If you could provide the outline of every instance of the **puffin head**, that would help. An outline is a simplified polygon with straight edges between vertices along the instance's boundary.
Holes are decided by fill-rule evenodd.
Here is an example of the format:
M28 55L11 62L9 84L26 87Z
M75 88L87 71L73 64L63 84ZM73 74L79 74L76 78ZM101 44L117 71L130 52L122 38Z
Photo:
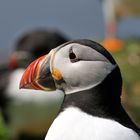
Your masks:
M110 88L112 85L117 88L119 87L121 90L121 76L119 68L112 56L99 44L90 40L82 39L80 40L76 40L65 43L50 51L50 53L39 58L30 64L24 73L20 83L20 88L34 89L41 90L47 90L45 91L60 89L58 90L63 90L65 94L72 94L80 91L87 90L91 88L93 88L99 85L110 75L115 72L115 76L109 80L110 86L109 84Z

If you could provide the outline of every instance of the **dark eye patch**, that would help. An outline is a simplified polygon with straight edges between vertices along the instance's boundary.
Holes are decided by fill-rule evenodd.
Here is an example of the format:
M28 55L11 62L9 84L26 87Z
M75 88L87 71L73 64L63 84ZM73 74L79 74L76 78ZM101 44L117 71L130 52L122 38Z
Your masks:
M75 54L76 53L70 52L69 57L71 60L76 59L77 58Z
M69 58L72 63L79 61L78 57L76 55L72 50L69 54Z

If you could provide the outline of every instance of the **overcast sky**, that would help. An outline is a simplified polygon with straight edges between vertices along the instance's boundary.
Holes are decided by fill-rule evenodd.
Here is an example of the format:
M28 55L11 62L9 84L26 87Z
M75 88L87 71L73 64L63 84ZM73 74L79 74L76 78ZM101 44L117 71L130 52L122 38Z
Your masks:
M58 29L68 36L72 38L86 38L99 39L104 37L104 31L103 16L101 7L100 0L44 0L26 0L22 1L16 0L12 0L10 1L6 0L4 1L0 1L0 58L6 58L14 46L15 41L18 36L24 31L34 28L41 27L54 28ZM118 27L118 33L121 37L133 35L140 35L140 27L139 29L140 22L140 18L136 18L133 20L130 18L125 18L125 20L121 21Z

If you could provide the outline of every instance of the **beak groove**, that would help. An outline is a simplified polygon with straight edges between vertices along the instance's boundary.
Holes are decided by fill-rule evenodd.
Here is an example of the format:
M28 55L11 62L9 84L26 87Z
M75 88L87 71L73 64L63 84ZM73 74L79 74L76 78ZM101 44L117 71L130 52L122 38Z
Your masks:
M42 57L38 59L31 63L25 71L20 82L20 90L21 88L30 89L31 88L36 89L40 89L40 88L36 83L37 76L38 72L39 63L44 56L42 56Z
M34 61L28 66L23 75L21 79L19 88L21 89L22 88L27 89L44 90L49 90L54 89L55 85L53 79L51 75L50 68L50 59L51 55L46 55L44 56L43 56ZM46 77L45 81L44 78L41 76L44 75L45 72ZM46 66L42 72L41 68L45 66ZM51 83L52 84L47 84L47 83Z

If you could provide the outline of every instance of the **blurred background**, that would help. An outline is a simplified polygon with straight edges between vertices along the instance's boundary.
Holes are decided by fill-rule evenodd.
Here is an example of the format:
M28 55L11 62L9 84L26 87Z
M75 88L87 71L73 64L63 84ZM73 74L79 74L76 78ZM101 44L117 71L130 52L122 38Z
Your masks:
M44 38L44 35L35 35L35 39L33 40L34 44L28 42L25 38L22 41L27 43L17 49L23 36L24 38L26 34L33 36L29 33L38 32L48 32L44 34L49 34L51 34L51 38L47 42L56 41L56 39L52 38L52 33L56 33L63 40L60 44L69 40L74 39L82 38L91 39L99 42L104 45L104 47L110 51L115 58L119 65L122 73L123 81L123 89L122 102L128 113L132 118L135 123L140 127L140 27L140 0L134 0L136 1L128 0L76 0L78 1L73 0L69 1L61 0L57 1L55 0L51 0L43 1L45 0L36 1L32 0L28 1L21 1L15 0L11 1L1 1L0 4L0 92L0 96L8 93L5 93L6 86L9 82L5 82L8 76L15 71L15 63L11 57L12 55L16 56L16 62L18 57L15 55L15 51L21 52L29 51L28 55L23 55L23 60L27 63L23 66L17 66L19 67L25 68L27 64L44 53L42 50L40 54L36 55L35 51L23 49L27 46L33 46L33 48L39 47L46 51L39 43L38 47L37 44L34 40L38 40L40 44L40 38ZM0 100L2 107L0 117L0 140L10 140L14 138L15 139L20 139L15 136L11 136L9 132L12 128L6 123L13 120L8 119L9 117L6 109L9 104L5 103L5 97L7 102L13 100L13 98L4 95ZM47 44L48 50L59 45L58 42L51 46ZM33 55L33 58L25 59L29 54L29 56ZM15 135L19 135L19 129L14 129L17 130ZM18 63L22 62L19 58ZM14 99L14 102L17 103L16 100L18 99ZM48 40L48 35L46 37ZM22 137L21 139L26 139ZM37 114L40 112L36 112ZM14 126L16 127L16 123Z

